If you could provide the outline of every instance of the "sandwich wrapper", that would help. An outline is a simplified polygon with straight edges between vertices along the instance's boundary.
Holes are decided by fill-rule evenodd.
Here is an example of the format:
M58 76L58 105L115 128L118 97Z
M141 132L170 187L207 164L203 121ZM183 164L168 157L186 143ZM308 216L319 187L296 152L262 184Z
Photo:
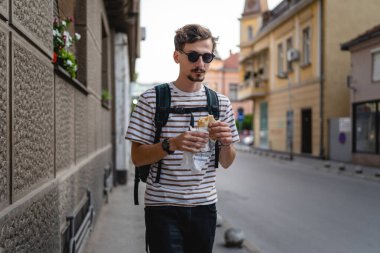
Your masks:
M209 140L207 144L206 144L204 148L202 148L200 152L197 153L189 152L184 151L183 156L183 158L180 165L182 169L191 169L192 172L197 173L201 172L204 167L205 169L211 157L213 152L215 149L215 141L210 139ZM208 128L207 126L205 127L196 127L194 128L190 127L190 131L208 132Z

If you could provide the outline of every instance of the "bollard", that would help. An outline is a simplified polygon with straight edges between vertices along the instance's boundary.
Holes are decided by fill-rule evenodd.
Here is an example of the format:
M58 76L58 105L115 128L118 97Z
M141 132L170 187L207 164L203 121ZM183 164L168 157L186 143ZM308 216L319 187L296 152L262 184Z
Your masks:
M218 213L217 212L217 216L216 227L221 227L223 223L223 219L221 215Z
M240 229L232 228L230 228L226 230L224 235L226 248L227 247L239 247L241 248L245 238L244 232Z
M355 168L355 172L358 174L362 174L363 172L363 170L361 166L356 166Z

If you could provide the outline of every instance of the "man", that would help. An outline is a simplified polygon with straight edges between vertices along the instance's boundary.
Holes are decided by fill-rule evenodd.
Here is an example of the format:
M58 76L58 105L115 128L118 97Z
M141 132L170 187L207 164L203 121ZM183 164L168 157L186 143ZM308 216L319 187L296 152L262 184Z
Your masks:
M216 207L217 197L215 185L215 153L211 156L201 171L196 173L190 169L180 167L184 152L198 153L205 147L210 138L219 142L219 163L225 168L229 167L235 159L235 150L233 143L239 141L232 109L229 99L225 96L218 93L220 116L218 122L208 124L209 132L189 131L190 116L196 120L203 116L207 116L209 112L195 112L191 115L185 114L170 114L166 126L162 129L161 142L154 144L155 129L154 120L156 101L156 96L154 88L146 91L141 95L131 118L126 138L132 142L132 161L136 167L149 164L155 164L162 159L162 170L159 182L154 180L157 175L157 166L152 166L147 182L145 194L145 215L147 243L151 253L212 253L216 224ZM174 39L175 49L173 56L175 63L179 64L179 75L174 82L169 83L171 98L171 107L192 107L207 106L207 99L204 86L202 82L213 58L217 40L208 29L199 25L191 24L178 29Z

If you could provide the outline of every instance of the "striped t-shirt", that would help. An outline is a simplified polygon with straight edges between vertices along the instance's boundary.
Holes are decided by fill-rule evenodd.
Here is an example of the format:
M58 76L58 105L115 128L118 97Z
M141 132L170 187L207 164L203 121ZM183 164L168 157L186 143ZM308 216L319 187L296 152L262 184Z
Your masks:
M215 154L212 154L207 163L200 172L195 173L189 169L181 168L180 164L183 157L183 151L176 150L173 154L165 156L162 160L162 165L159 183L155 182L157 170L157 164L152 165L147 181L145 195L145 205L149 206L160 205L191 206L212 204L217 202L217 196L215 184L216 171L215 166ZM154 119L156 103L156 98L155 89L151 88L140 95L138 102L132 114L125 139L142 144L153 144L155 133ZM207 106L207 99L204 86L198 91L189 93L179 90L173 83L169 83L171 94L171 107L190 108ZM174 137L184 132L189 130L190 122L190 114L169 114L169 118L167 124L163 127L160 139ZM225 96L218 93L220 116L219 120L229 124L232 130L232 134L233 142L240 141L236 127L230 100ZM208 115L208 112L193 112L195 123L201 117Z

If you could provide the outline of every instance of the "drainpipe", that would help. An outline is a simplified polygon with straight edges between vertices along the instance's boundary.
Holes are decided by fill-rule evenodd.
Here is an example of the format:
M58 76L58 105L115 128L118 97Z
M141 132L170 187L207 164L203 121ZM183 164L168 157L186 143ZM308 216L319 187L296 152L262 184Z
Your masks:
M324 150L324 98L324 27L323 29L324 15L323 8L324 4L324 0L320 0L319 12L320 12L319 26L320 32L320 85L320 149L319 154L320 158L325 159Z

